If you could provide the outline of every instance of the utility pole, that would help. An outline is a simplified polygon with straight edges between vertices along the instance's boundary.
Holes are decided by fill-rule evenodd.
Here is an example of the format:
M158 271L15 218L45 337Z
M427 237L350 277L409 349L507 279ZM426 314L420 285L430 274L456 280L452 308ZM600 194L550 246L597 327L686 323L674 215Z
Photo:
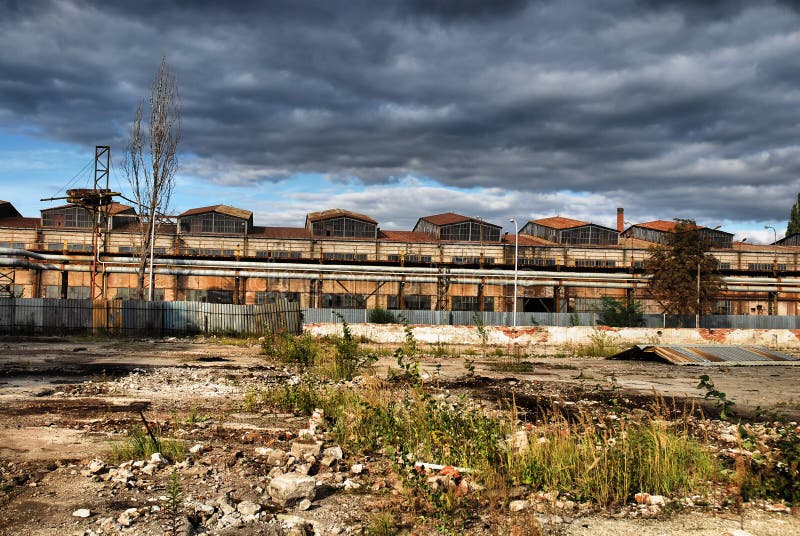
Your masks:
M518 234L519 234L517 221L513 218L508 221L514 223L515 231L515 239L514 262L514 282L513 305L513 326L517 327L517 305L518 283L518 251L519 241Z

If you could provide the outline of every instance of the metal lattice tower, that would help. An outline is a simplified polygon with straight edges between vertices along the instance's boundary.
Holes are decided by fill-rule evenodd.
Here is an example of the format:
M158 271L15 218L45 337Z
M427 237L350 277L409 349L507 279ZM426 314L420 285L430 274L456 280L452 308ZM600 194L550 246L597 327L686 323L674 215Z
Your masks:
M11 267L4 267L0 269L0 298L8 298L15 297L14 290L15 272L15 268Z
M447 275L449 271L447 268L441 268L439 276L437 280L437 295L436 310L444 311L448 309L449 282L449 278Z
M94 192L97 196L97 205L92 207L96 210L95 225L93 235L93 251L91 277L91 300L104 298L104 286L102 280L102 276L98 277L99 261L100 252L105 250L105 237L102 231L102 224L108 220L108 208L113 201L109 188L110 146L95 146ZM99 186L105 178L105 188L100 190ZM107 215L104 219L103 214Z
M113 197L121 194L117 192L112 192L109 188L110 146L96 146L95 151L93 188L67 189L67 196L42 199L42 201L49 201L59 199L66 199L68 203L82 207L92 214L95 222L92 240L91 283L91 299L103 298L104 293L102 277L98 277L101 264L99 260L100 254L104 249L105 238L101 226L107 222L109 209L113 202ZM104 188L99 187L104 180L105 182Z

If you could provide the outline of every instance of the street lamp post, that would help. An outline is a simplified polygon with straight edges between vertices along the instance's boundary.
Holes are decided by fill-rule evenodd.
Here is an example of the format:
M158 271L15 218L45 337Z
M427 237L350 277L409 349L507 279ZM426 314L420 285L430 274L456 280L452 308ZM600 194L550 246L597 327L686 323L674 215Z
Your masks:
M517 325L517 301L518 279L518 247L519 243L518 234L519 233L517 221L515 219L511 219L508 221L514 223L515 229L515 237L514 270L514 285L513 308L513 326L516 327Z
M696 287L697 295L697 302L695 323L695 327L698 328L700 327L700 320L701 298L701 290L700 283L701 285L700 276L701 258L699 258L697 268L697 289Z
M777 251L775 248L775 244L777 241L777 232L774 226L765 225L764 228L767 229L771 229L773 233L773 274L777 279L778 271L778 266ZM777 314L777 294L769 293L769 308L771 314ZM775 296L773 304L773 295Z
M706 253L702 251L702 256L698 257L697 274L696 288L697 296L697 304L695 323L695 327L698 328L700 327L701 301L701 264L705 257ZM713 231L720 229L721 225L719 225L710 230Z
M773 262L773 272L777 273L777 252L774 247L776 242L777 242L777 234L776 229L772 226L767 225L763 227L766 229L771 229L773 233L773 251L774 255Z

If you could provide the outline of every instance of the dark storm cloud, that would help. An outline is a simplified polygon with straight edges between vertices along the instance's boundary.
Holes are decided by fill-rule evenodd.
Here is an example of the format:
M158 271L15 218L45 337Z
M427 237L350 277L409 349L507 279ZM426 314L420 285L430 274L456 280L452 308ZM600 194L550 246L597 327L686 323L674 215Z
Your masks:
M497 0L490 2L479 0L413 0L408 3L409 11L432 16L445 20L452 19L459 20L472 18L501 17L511 15L525 7L528 2L524 0Z
M710 219L747 220L783 218L799 188L800 77L795 66L800 48L798 2L686 2L661 0L549 1L314 1L231 2L180 1L100 2L0 2L0 127L33 130L49 138L86 144L109 143L121 150L137 102L144 97L163 53L177 74L184 107L183 151L189 154L187 172L223 184L282 180L298 172L318 172L343 181L357 179L369 185L391 183L409 175L427 177L449 186L493 187L534 194L556 191L589 192L643 214L667 218L702 214Z

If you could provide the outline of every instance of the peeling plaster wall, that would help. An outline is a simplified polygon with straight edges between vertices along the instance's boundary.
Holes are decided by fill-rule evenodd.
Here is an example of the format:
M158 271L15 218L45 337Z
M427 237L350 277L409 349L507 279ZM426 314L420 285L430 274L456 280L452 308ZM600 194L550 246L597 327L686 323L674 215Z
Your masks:
M598 331L603 332L611 342L619 346L626 346L638 344L695 344L737 344L800 349L800 330L777 329L771 330L737 329L688 329L562 327L544 326L517 328L499 326L487 327L489 345L497 346L519 345L524 346L559 346L571 344L591 344ZM414 337L420 342L428 344L480 345L481 341L475 327L465 326L446 326L416 325L413 330ZM365 324L350 325L354 337L364 336L372 342L391 344L402 344L404 340L403 326L398 324ZM316 337L341 335L341 324L305 324L304 330Z

